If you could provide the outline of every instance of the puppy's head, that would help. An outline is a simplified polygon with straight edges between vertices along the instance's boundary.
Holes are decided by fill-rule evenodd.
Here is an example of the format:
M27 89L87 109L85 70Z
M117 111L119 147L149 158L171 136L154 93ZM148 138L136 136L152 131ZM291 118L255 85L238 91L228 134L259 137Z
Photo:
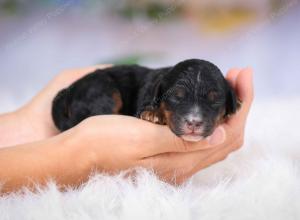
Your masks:
M163 77L156 85L155 97L157 101L157 106L163 116L166 123L176 135L188 141L198 141L212 134L216 126L227 116L236 112L239 104L235 93L223 76L221 72L213 63L201 60L193 59L181 62L176 65L167 73Z

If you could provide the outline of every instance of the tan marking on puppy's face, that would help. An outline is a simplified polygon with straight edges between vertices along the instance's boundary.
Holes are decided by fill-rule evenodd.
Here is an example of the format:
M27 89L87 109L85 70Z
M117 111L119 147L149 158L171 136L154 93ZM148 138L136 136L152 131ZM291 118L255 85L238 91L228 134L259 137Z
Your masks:
M161 115L161 119L163 122L163 124L167 125L171 128L175 127L174 126L172 123L171 116L172 116L172 112L168 110L167 111L166 104L163 102L161 102L159 110Z
M218 95L219 94L215 91L210 91L207 96L208 100L212 102L215 101Z
M174 91L175 96L176 96L180 98L184 98L186 92L185 91L183 88L179 88L177 87Z
M112 110L114 114L118 114L121 109L123 105L120 93L119 92L115 92L112 94L112 98L114 101L114 105L115 103L113 110Z
M215 123L215 128L219 125L225 122L227 118L226 111L225 107L218 116Z

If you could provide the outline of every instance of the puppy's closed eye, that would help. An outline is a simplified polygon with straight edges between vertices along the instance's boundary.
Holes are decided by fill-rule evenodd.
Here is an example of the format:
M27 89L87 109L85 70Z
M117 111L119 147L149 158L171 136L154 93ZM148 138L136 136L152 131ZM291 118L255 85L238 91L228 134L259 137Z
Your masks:
M174 95L178 98L184 98L185 94L185 90L182 88L176 88L174 92Z
M185 97L186 93L187 92L183 89L185 88L175 87L169 94L167 98L169 101L175 104L179 102Z
M212 102L216 101L216 99L217 99L219 95L217 91L210 91L207 96L208 100Z

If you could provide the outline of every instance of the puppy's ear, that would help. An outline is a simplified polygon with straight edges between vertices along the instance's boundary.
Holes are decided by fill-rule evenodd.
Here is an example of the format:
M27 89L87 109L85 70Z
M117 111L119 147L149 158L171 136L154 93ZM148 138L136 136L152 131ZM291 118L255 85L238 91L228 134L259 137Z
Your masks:
M153 111L159 108L160 103L161 99L162 91L162 85L161 87L162 81L162 77L158 76L153 82L147 82L145 87L142 90L140 96L139 94L138 103L138 115L145 111Z
M154 83L154 84L152 92L152 98L151 105L155 108L159 107L160 102L162 98L162 77L159 77Z
M230 85L228 85L226 97L226 109L225 116L228 116L234 114L240 107L241 103L238 99L234 90Z
M137 116L142 119L145 120L155 123L160 124L164 124L164 119L163 115L160 110L160 105L162 97L162 82L161 77L157 77L159 78L153 82L154 83L149 84L147 88L143 91L145 95L142 98L140 106L138 107L138 111Z

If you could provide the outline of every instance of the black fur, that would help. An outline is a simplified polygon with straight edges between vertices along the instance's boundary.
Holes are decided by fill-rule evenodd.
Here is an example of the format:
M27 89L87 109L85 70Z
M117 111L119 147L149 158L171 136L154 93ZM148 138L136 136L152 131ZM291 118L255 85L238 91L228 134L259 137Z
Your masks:
M168 124L172 131L179 136L183 135L182 127L185 122L185 117L190 111L192 107L199 106L203 120L204 131L200 135L207 136L211 134L219 119L236 112L239 104L235 93L223 76L220 70L213 64L206 61L195 59L191 59L179 63L172 67L152 69L136 65L129 65L117 66L105 69L100 69L80 79L67 88L63 89L56 97L53 102L52 113L53 119L58 129L62 131L66 130L76 125L89 116L108 114L118 114L134 116L153 121L154 117L158 119L157 123ZM117 99L120 95L121 104Z

